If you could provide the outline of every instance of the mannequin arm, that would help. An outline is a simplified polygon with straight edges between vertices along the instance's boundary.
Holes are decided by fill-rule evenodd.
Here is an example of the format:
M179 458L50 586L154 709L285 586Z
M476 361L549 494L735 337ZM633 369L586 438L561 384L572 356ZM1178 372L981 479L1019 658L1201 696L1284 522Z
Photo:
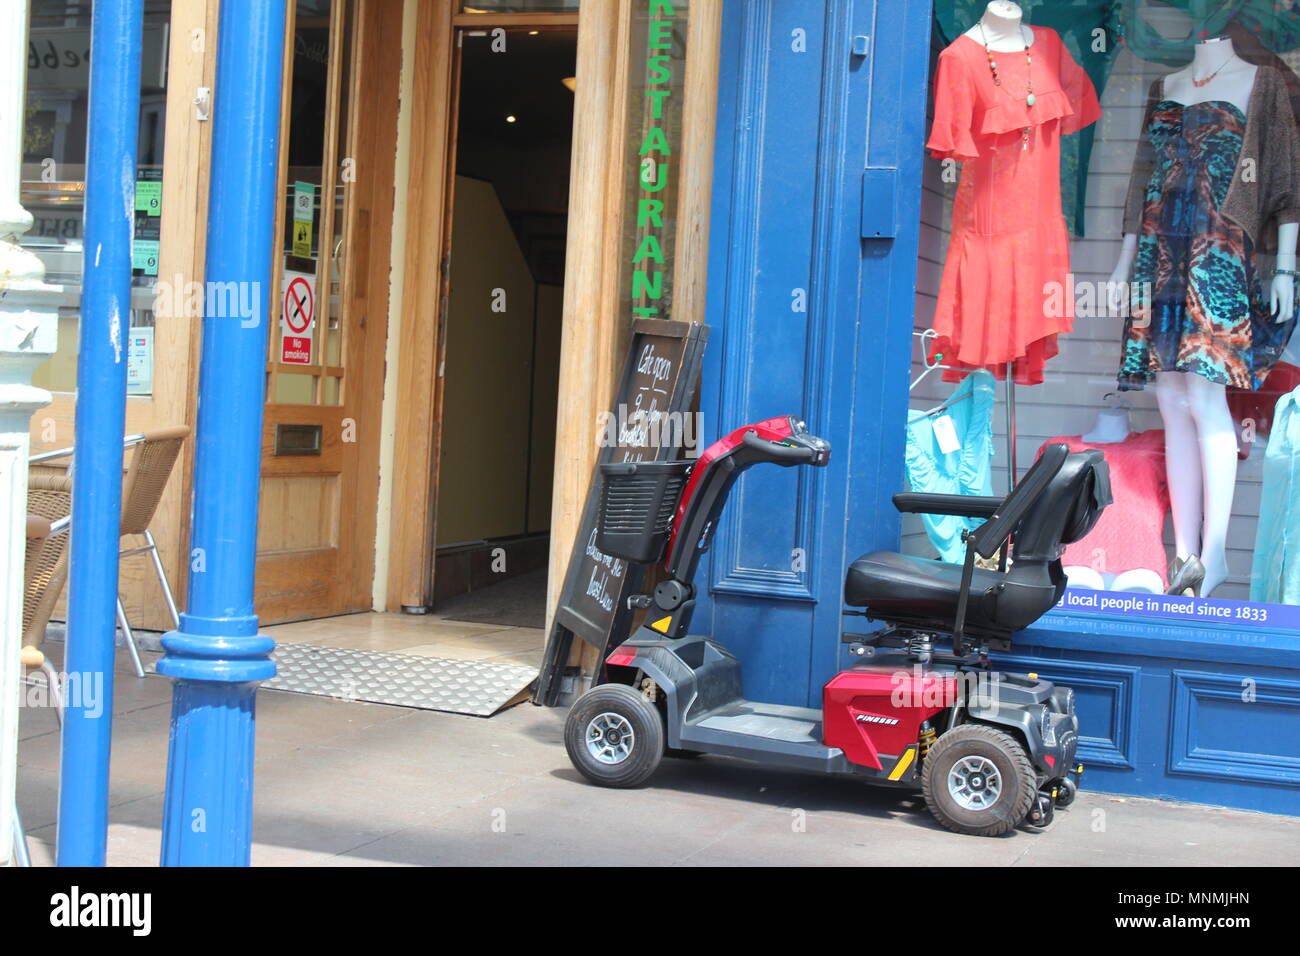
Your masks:
M1277 322L1287 322L1293 317L1295 302L1295 280L1293 276L1278 274L1272 279L1270 305ZM1297 259L1297 238L1300 233L1300 223L1280 223L1278 229L1278 251L1276 259L1276 268L1295 271Z
M1121 251L1115 267L1108 281L1106 292L1108 304L1111 314L1126 314L1128 305L1127 284L1130 280L1137 247L1137 234L1126 232L1123 236Z

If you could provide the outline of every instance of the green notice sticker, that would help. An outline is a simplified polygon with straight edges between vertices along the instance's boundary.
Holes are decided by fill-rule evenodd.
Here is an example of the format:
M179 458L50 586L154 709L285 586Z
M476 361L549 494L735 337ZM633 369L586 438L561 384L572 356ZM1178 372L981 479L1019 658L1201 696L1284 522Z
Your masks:
M158 263L160 244L157 240L138 240L132 242L132 269L147 275L157 276L158 272Z
M137 181L135 188L135 211L145 213L150 216L159 216L161 212L162 183L158 181Z

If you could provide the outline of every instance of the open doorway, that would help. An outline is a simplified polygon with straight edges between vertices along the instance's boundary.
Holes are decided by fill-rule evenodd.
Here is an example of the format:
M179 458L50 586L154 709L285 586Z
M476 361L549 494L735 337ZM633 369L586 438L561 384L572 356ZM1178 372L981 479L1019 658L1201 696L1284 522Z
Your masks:
M430 467L430 484L437 489L434 556L425 566L431 597L411 613L383 613L298 621L267 629L277 642L277 675L266 688L483 716L526 697L542 654L554 455L577 32L576 16L562 24L453 26L448 84L429 124L446 156L423 182L445 177L449 188L440 195L435 222L411 212L411 230L426 228L442 239L438 338L425 338L428 355L445 355L434 377L435 418L424 420L440 453ZM362 88L356 98L358 123L379 109ZM409 370L424 358L407 350L401 360ZM300 402L290 407L300 419L306 406ZM349 527L346 509L334 527ZM407 200L425 195L412 188Z
M518 650L530 632L540 653L545 616L572 131L576 28L462 28L457 38L459 63L452 225L445 261L449 272L433 578L434 616L502 628L481 637Z

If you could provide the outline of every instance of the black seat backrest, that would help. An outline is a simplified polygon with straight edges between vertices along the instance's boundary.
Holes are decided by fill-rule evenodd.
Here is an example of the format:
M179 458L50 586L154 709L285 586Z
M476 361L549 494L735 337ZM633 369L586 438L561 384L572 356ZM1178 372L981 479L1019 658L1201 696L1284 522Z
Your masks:
M1031 511L1038 507L1040 499L1047 495L1054 480L1064 465L1069 453L1064 443L1045 446L1037 460L1002 502L993 516L969 536L969 544L984 558L991 558Z
M990 559L1011 535L1011 563L1006 575L1008 581L1038 589L1052 588L1058 600L1065 587L1065 577L1059 561L1065 545L1081 538L1095 525L1103 508L1110 503L1109 475L1103 454L1096 449L1072 454L1064 443L1045 446L1035 463L1003 502L994 516L971 535L970 543L978 554Z
M1067 455L1038 500L1025 514L1014 534L1012 551L1013 569L1058 561L1066 544L1079 540L1091 530L1100 516L1101 511L1110 501L1108 471L1102 452L1094 449Z
M1108 471L1103 454L1095 449L1072 454L1064 443L1045 446L1037 460L987 522L970 535L970 543L981 557L992 558L1010 534L1014 536L1012 556L1016 562L1036 563L1058 559L1065 545L1084 537L1096 523L1103 508L1111 502Z
M1038 589L1052 588L1049 608L1059 602L1068 583L1060 560L1066 544L1079 540L1095 525L1104 507L1111 502L1108 467L1101 451L1093 449L1068 455L1039 502L1025 516L1013 537L1011 566L1007 573L1008 581Z
M1077 498L1074 511L1068 516L1061 541L1066 544L1077 542L1089 533L1096 525L1104 508L1112 502L1109 473L1109 469L1102 453L1096 450L1086 454L1091 464L1087 468L1087 478L1091 495L1081 495Z

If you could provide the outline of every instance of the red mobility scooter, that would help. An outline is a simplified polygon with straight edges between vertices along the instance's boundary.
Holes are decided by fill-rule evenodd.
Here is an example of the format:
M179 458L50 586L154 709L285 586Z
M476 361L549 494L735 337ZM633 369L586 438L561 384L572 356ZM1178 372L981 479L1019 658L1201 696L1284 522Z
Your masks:
M630 561L662 562L666 577L630 605L647 609L644 624L606 658L604 680L575 701L565 723L565 745L573 764L588 780L607 787L633 787L647 781L667 753L724 755L792 769L859 776L868 783L920 790L937 821L959 833L993 837L1023 824L1046 828L1056 808L1073 802L1079 772L1074 692L1035 676L992 671L989 652L1008 649L1013 635L1055 606L1066 585L1059 558L1065 544L1085 536L1110 500L1108 471L1100 451L1070 454L1066 445L1050 445L1006 498L906 493L892 499L901 512L959 515L987 519L966 537L965 563L958 565L886 551L868 553L850 564L845 585L846 612L883 625L869 633L841 635L855 663L825 684L820 709L751 701L743 694L741 662L716 639L687 635L695 600L694 574L737 475L756 464L826 466L831 447L791 416L740 427L707 449L696 461L603 464L598 548Z

